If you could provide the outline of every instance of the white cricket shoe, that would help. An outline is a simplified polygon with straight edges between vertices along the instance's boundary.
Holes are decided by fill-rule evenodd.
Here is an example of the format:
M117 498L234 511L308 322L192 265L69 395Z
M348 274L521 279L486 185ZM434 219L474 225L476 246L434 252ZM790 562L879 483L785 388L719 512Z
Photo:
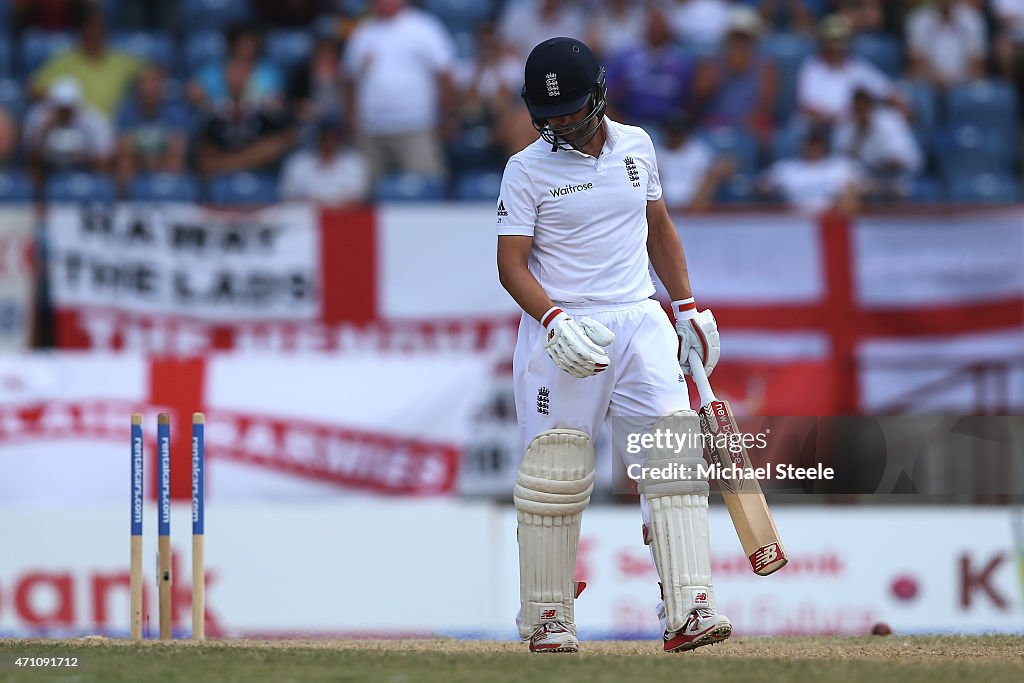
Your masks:
M561 622L547 622L538 627L529 640L529 652L542 653L576 653L579 649L579 644L575 635L567 625Z
M664 635L664 652L680 652L692 650L698 647L719 643L729 638L732 633L732 624L725 616L716 614L713 610L705 608L697 608L690 613L682 628L676 631L666 631Z

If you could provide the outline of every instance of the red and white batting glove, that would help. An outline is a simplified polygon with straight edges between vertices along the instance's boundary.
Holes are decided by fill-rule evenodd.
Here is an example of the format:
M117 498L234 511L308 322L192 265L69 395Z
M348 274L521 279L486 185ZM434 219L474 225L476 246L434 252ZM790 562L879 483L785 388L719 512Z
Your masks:
M706 374L710 376L720 358L720 337L716 321L710 309L698 312L693 297L688 299L673 301L671 306L675 320L675 327L680 340L679 349L679 364L686 374L690 374L688 357L690 349L695 349L702 359Z
M577 378L585 378L602 372L608 367L610 360L605 348L611 344L616 336L609 329L591 318L585 317L575 320L558 307L552 307L540 318L546 330L545 349L557 367Z

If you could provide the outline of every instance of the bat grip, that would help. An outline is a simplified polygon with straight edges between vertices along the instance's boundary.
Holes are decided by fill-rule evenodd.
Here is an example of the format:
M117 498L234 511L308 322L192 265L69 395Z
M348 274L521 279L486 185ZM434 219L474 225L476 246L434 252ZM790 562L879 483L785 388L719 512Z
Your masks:
M697 388L700 399L701 406L705 406L717 400L708 379L700 356L696 350L691 348L688 354L689 367L692 378Z

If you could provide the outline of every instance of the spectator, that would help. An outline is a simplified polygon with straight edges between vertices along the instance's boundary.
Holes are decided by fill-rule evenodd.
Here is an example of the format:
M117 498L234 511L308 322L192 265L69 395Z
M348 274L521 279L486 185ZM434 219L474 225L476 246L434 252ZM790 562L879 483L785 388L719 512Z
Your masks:
M253 102L245 97L246 87L250 81L252 65L242 60L228 61L225 77L229 100L212 110L200 127L198 162L200 172L207 176L244 171L272 171L294 146L297 139L297 133L285 109L271 104Z
M343 143L341 120L335 118L327 118L319 122L316 146L314 150L301 150L289 158L285 165L282 177L280 195L287 200L308 200L323 204L338 205L365 201L369 197L371 182L369 166L363 154Z
M906 26L906 40L911 55L910 69L911 75L940 89L944 89L982 76L988 47L984 19L980 12L968 3L961 0L932 0L910 13Z
M410 172L433 178L444 178L446 171L440 124L457 124L451 75L454 64L454 45L444 26L434 17L421 10L407 7L404 0L372 0L373 16L356 28L350 37L344 58L347 81L347 97L358 144L370 161L375 179L383 172Z
M142 62L127 54L107 48L107 34L105 21L101 11L90 5L83 5L76 24L78 28L78 42L77 47L52 57L32 76L31 85L33 97L41 97L58 78L70 77L79 83L84 101L97 109L109 119L115 114L127 90L143 66Z
M827 137L823 129L813 129L806 138L803 158L778 160L763 174L760 185L762 190L778 192L787 204L800 210L813 213L835 210L851 212L857 208L864 183L863 173L856 162L846 157L829 155Z
M730 7L726 0L675 0L667 5L666 10L675 36L686 43L718 45L727 31Z
M879 178L890 179L902 177L919 171L923 164L922 154L911 129L904 116L899 112L883 105L876 105L870 93L859 89L854 95L851 115L838 124L834 134L834 149L839 153L856 159Z
M327 116L341 117L347 114L342 96L343 78L340 61L341 55L341 44L332 36L319 36L315 43L309 62L297 71L289 81L289 97L300 118L305 121L313 121Z
M514 48L524 61L535 45L549 38L562 36L582 39L586 24L585 15L572 0L512 0L507 3L499 24L499 32L503 41Z
M606 58L618 54L642 41L646 22L646 7L631 0L610 0L598 4L587 31L589 38L587 43L596 55Z
M772 133L774 108L778 94L778 72L773 63L757 51L757 44L761 29L760 19L753 10L738 6L731 12L729 28L721 53L699 67L696 82L697 99L705 106L705 122L711 126L725 125L744 128L766 142Z
M79 5L89 4L96 5L95 0L89 3L82 1L77 3L66 0L10 0L14 16L14 25L20 29L30 28L51 31L61 31L68 30L74 26L75 20L75 12Z
M902 107L892 82L874 66L862 59L850 56L848 48L850 29L848 22L841 17L833 16L824 19L819 29L819 54L811 57L800 66L797 79L797 100L802 113L815 125L829 125L846 114L850 108L853 92L858 89L865 89L876 98L895 106Z
M627 123L643 126L659 125L667 123L690 103L693 93L695 64L688 53L674 42L669 23L664 13L657 9L651 9L647 17L644 44L633 47L612 58L607 64L607 78L609 90L609 104L614 116Z
M764 23L776 30L800 33L812 33L814 25L815 17L806 0L759 0L758 9Z
M832 15L843 17L847 22L853 34L864 32L878 32L884 29L886 16L883 4L898 5L904 3L894 2L883 3L879 0L832 0L829 3Z
M187 141L190 131L189 113L182 103L166 99L164 93L165 78L162 70L156 66L149 66L143 70L136 82L134 96L128 99L119 112L117 119L118 146L116 171L122 187L127 187L137 173L153 173L157 172L176 173L184 170Z
M108 169L114 148L114 134L108 119L94 107L86 102L80 85L72 77L61 77L54 81L45 99L34 105L28 113L24 134L30 174L38 192L52 172L63 170L83 170L104 172Z
M321 0L251 0L261 22L267 25L283 27L305 27L317 19L322 9L321 5L323 4Z
M14 156L17 149L19 132L18 129L18 124L14 116L2 105L0 105L0 166L7 166Z
M735 171L735 164L731 159L717 158L714 149L704 140L694 135L691 120L681 120L667 126L663 147L658 154L658 164L665 202L669 208L699 211L709 208L718 186Z
M469 122L491 124L512 104L519 109L522 105L518 98L523 80L523 67L519 57L500 40L495 24L485 23L480 26L477 36L478 51L474 60L460 65L456 71L455 78L461 94L462 119Z
M208 63L201 67L189 85L189 97L195 105L203 108L218 107L228 101L227 71L231 62L242 62L250 75L244 85L243 98L249 103L281 103L284 91L284 78L278 65L262 56L263 42L262 33L252 25L237 25L226 30L227 52L226 57Z
M1024 102L1024 0L992 0L992 9L997 21L996 44L996 55L1000 74L1016 83L1019 101ZM1024 117L1024 107L1019 107L1018 112Z

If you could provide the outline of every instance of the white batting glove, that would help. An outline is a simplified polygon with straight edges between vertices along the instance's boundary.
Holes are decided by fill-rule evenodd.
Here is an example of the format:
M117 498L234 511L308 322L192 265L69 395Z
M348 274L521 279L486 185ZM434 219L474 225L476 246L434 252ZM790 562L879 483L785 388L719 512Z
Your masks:
M675 327L680 340L679 349L679 358L680 366L686 374L690 374L688 355L691 348L696 350L701 358L707 375L711 375L720 358L720 337L716 321L710 309L698 312L693 298L672 301L672 310L675 317Z
M611 344L615 336L608 328L587 316L576 321L558 307L552 307L542 317L542 322L546 330L545 349L557 367L575 377L584 378L603 372L609 365L610 359L604 348Z

